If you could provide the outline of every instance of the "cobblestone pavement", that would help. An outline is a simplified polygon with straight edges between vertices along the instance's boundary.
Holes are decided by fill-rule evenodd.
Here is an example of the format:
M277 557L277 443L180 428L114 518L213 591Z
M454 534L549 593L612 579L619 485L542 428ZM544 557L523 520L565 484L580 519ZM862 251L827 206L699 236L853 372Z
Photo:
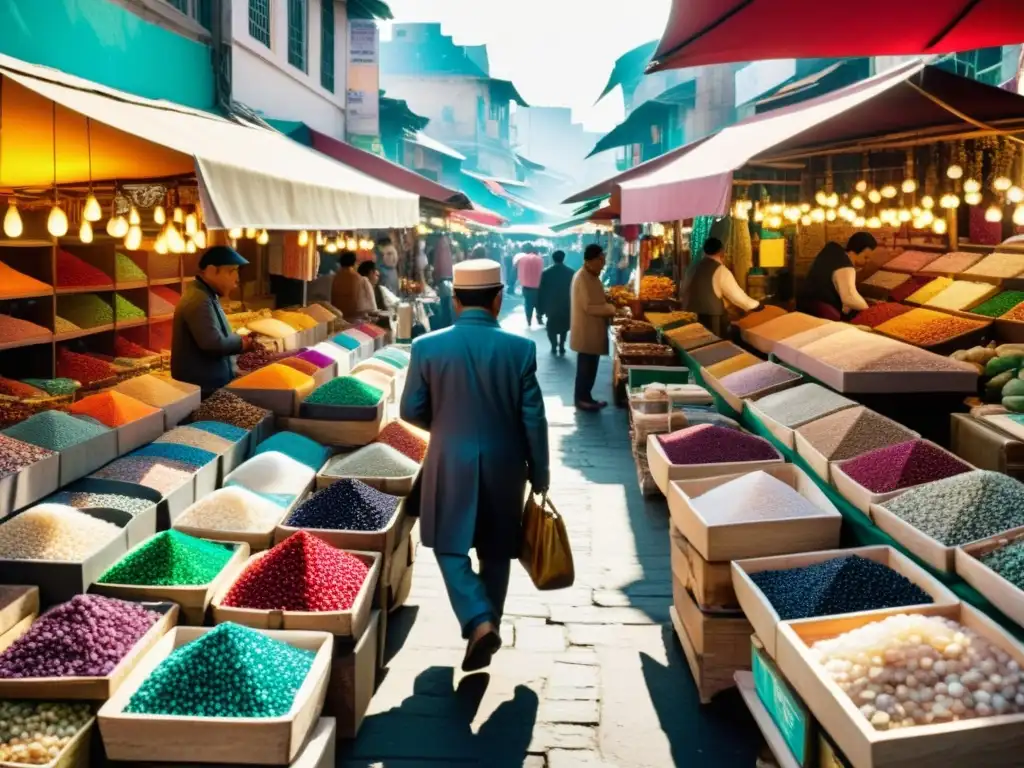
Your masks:
M757 745L753 724L733 692L720 696L708 707L700 707L686 662L668 622L671 589L667 513L664 500L645 501L640 494L628 440L626 413L611 406L602 414L577 414L571 403L575 357L552 358L543 328L527 331L521 307L512 306L502 325L537 340L539 377L545 396L551 436L552 498L568 525L578 569L574 588L539 594L516 563L502 630L505 645L486 674L463 676L458 669L465 649L431 551L420 549L409 604L391 617L388 627L388 664L357 741L339 748L339 765L347 767L423 768L429 766L527 766L531 768L658 768L672 766L729 768L754 765ZM603 360L597 387L609 389L610 366Z

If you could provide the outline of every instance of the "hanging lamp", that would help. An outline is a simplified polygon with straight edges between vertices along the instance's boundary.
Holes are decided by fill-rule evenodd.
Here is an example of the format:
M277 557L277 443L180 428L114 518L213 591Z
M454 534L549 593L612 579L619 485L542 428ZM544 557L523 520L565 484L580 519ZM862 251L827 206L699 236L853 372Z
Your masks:
M65 236L68 230L68 217L59 204L59 195L57 185L57 160L56 131L57 109L56 102L52 102L52 145L54 189L54 201L47 220L47 229L50 235L57 238Z
M21 236L23 232L23 223L17 207L16 200L12 195L8 200L8 208L4 217L3 224L3 229L4 233L8 238L15 239ZM4 78L0 75L0 179L2 179L2 158L3 116L3 88Z

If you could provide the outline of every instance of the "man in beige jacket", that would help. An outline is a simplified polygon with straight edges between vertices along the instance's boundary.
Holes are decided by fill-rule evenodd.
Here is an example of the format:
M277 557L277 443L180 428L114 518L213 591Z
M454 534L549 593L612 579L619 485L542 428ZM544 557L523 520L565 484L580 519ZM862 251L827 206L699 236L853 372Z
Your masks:
M594 400L592 393L598 370L600 357L609 353L608 330L609 323L616 311L614 305L607 302L600 276L606 261L605 253L599 244L589 244L585 250L583 267L573 277L571 295L571 314L570 347L577 355L577 367L575 385L575 404L578 409L593 412L607 407L607 402Z

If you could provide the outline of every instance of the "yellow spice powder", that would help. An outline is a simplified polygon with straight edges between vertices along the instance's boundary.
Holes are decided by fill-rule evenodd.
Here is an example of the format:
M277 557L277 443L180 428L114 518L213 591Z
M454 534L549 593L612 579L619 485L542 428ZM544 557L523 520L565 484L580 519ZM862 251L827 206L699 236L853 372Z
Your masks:
M706 368L705 371L709 374L718 379L764 361L751 354L744 352L744 353L720 362Z
M946 277L938 277L925 285L909 296L905 301L909 303L924 304L936 296L950 286L954 282L952 278Z

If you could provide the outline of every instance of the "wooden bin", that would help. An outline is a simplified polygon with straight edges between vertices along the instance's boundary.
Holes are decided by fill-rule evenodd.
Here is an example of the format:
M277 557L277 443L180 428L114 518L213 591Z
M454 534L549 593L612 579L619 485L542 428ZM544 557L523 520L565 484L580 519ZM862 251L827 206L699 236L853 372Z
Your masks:
M784 464L784 458L776 451L777 458L763 461L679 465L671 464L656 433L647 437L647 455L650 472L655 483L665 496L669 497L672 481L689 481L726 475L730 476L764 469Z
M880 615L854 615L838 618L817 619L780 623L777 638L777 662L785 677L855 768L962 768L973 765L988 768L1007 768L1019 766L1024 745L1024 714L1007 715L885 731L876 731L853 702L811 657L810 646L818 640L830 638L879 620ZM1024 666L1024 647L990 619L965 603L954 606L932 606L926 609L895 609L888 614L913 613L942 616L955 620L993 642Z
M240 575L266 552L258 553L250 557L234 579L222 581L211 601L214 624L231 622L262 630L296 630L326 632L336 636L357 638L361 637L369 621L374 596L380 574L380 563L381 557L380 553L355 551L348 553L360 558L369 568L368 574L350 610L317 612L267 610L227 607L222 602Z
M90 717L88 721L79 729L55 758L46 763L36 764L36 768L90 768L91 734L96 721L95 717ZM0 768L23 768L26 763L20 763L0 761Z
M353 647L339 648L340 643L336 643L323 713L336 718L339 738L346 739L356 738L367 711L375 689L377 666L377 650L382 630L382 614L378 609L372 613L366 630Z
M948 588L903 554L888 546L876 546L847 549L831 550L735 561L731 564L733 583L738 601L769 656L775 659L777 627L782 621L778 613L749 576L756 573L805 567L840 557L855 555L883 564L905 577L932 597L933 603L924 605L948 606L957 604L959 600ZM881 609L840 615L862 615L891 614L892 609ZM921 606L913 605L906 608L915 608Z
M356 531L291 527L285 524L287 517L275 528L274 543L279 544L300 530L306 530L337 549L382 553L394 551L402 521L405 515L405 505L404 500L397 505L391 519L382 531Z
M876 525L912 554L927 565L941 572L952 573L955 569L955 556L957 545L948 546L941 543L927 534L917 529L890 511L884 505L872 504L871 509L871 516ZM960 546L972 547L976 542L970 542Z
M692 595L703 611L736 610L739 606L733 586L729 562L710 562L704 559L678 530L674 524L670 522L671 554L672 574Z
M192 586L144 586L116 584L101 582L94 583L90 591L106 596L139 602L156 601L172 602L179 606L181 623L185 625L200 626L204 625L207 608L220 585L226 582L233 583L249 555L249 546L244 543L229 543L234 550L231 557L217 576L209 584Z
M0 585L0 654L25 632L38 615L40 606L39 589L34 586L12 585Z
M14 512L25 508L54 492L60 487L60 454L55 452L50 455L18 471L0 477L0 520Z
M143 607L163 614L106 677L51 677L8 679L0 679L0 698L8 699L105 701L117 692L131 673L157 644L177 624L178 606L171 603L145 603ZM28 632L29 626L25 626L24 631Z
M838 546L842 517L817 484L803 470L793 465L767 466L764 471L788 485L820 510L819 515L714 525L710 525L694 507L692 502L709 491L743 476L739 474L673 483L669 498L669 507L672 520L682 534L707 561L717 562L834 548Z
M282 717L271 718L183 717L179 716L135 714L124 711L131 697L161 662L176 649L199 638L212 628L180 627L171 631L156 645L113 697L102 706L98 714L99 727L107 757L114 761L129 761L135 765L147 761L166 763L171 762L276 765L286 766L294 761L317 724L325 697L333 649L333 638L329 633L300 631L283 632L264 631L267 636L296 647L315 652L312 667L295 697L291 710Z
M997 608L1018 624L1024 626L1024 591L983 563L981 557L1008 544L1017 542L1024 538L1024 526L955 549L954 559L956 573L977 590Z
M314 440L324 445L342 448L355 448L365 446L376 439L384 425L386 409L382 405L378 410L376 419L368 421L339 421L299 418L278 418L279 430L294 432Z

